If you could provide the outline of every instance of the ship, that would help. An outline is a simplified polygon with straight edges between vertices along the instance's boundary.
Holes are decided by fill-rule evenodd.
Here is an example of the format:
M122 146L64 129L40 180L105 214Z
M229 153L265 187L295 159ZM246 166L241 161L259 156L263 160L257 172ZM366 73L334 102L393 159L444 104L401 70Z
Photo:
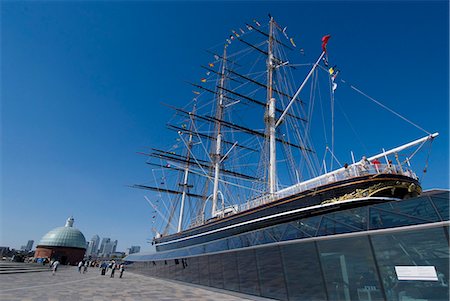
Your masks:
M212 59L200 67L204 73L198 82L188 82L192 89L192 99L184 108L167 105L175 115L166 125L174 137L168 148L154 148L140 153L148 158L147 164L152 168L153 184L136 184L131 187L155 192L151 198L145 197L152 209L152 229L154 236L151 240L156 252L132 254L125 258L135 272L207 285L278 299L297 300L297 295L279 294L273 288L266 293L261 282L265 277L258 264L258 252L278 244L313 238L317 236L343 234L334 223L334 231L321 233L317 224L315 235L306 220L323 220L324 216L347 214L360 218L360 231L369 231L373 225L366 213L367 209L420 199L424 196L443 195L448 201L448 191L422 192L420 179L412 167L416 155L435 140L438 134L425 131L425 135L405 144L356 159L354 153L350 152L351 162L345 163L337 159L335 145L335 95L342 84L379 103L356 87L345 82L328 48L331 34L318 38L317 55L310 63L306 61L305 50L297 45L287 29L270 16L266 26L255 20L233 30L225 40L221 52L208 50ZM253 272L238 274L240 285L227 285L225 280L226 258L231 255L239 257L230 261L238 265L240 252L253 252L254 259L242 258L240 265L257 265L258 290L247 283ZM337 297L323 297L330 300L349 299L350 289L344 287ZM326 138L317 144L317 132L313 128L319 124L323 125ZM315 106L331 105L329 110L319 109L321 118L316 118ZM208 281L202 284L202 265L206 268ZM269 278L282 278L287 280L285 273L272 274ZM274 288L288 285L273 284L276 280L267 280ZM220 285L214 285L216 278L221 278ZM272 256L270 251L259 256ZM195 271L185 272L195 266Z

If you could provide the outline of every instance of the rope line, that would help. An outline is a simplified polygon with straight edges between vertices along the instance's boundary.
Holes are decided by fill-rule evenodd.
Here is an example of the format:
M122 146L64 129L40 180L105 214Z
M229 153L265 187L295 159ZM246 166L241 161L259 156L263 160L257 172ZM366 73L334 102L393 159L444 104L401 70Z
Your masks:
M380 106L397 116L407 122L426 133L429 135L431 135L432 134L421 127L404 117L398 113L391 109L385 105L376 100L370 96L366 94L357 88L350 84L349 86L354 90L361 94L362 95L373 101Z

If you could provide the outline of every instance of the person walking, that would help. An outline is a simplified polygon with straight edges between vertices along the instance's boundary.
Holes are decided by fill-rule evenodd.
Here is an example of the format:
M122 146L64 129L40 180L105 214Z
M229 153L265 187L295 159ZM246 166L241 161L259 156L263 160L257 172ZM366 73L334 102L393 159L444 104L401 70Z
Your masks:
M84 266L83 273L84 275L87 271L89 264L89 262L87 261L85 261Z
M124 264L122 263L119 268L120 274L119 273L119 278L123 278L122 277L124 270Z
M57 260L53 262L52 267L52 273L54 276L56 272L59 265L60 264L58 260Z
M80 274L83 266L83 261L80 261L78 264L78 270Z
M114 278L115 268L116 270L116 265L113 261L111 269L111 273L110 278Z
M101 275L105 275L106 271L108 266L106 262L102 262L100 266L101 271Z

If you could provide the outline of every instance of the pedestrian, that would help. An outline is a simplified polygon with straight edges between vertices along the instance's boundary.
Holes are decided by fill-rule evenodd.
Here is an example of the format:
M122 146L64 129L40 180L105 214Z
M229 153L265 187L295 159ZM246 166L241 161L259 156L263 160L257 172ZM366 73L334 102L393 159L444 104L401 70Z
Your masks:
M106 262L102 262L100 266L101 270L101 275L105 275L106 271L108 266Z
M58 260L57 260L53 262L52 267L52 273L54 276L56 272L59 265L60 264Z
M83 261L80 261L78 264L78 270L80 274L81 272L81 270L83 265Z
M83 274L85 274L87 272L88 266L89 264L87 260L84 264Z
M123 278L122 277L124 270L124 264L121 264L119 268L120 273L119 278Z
M114 278L115 268L116 270L116 264L113 262L111 269L111 273L110 278Z

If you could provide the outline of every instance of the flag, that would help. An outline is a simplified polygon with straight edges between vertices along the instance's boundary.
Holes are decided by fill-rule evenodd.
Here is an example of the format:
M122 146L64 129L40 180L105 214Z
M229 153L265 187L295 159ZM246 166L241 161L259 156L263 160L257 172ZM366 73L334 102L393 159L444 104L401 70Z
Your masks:
M213 63L209 63L209 67L214 67L214 64Z
M323 57L323 61L325 66L328 67L329 65L326 57Z
M254 19L253 21L259 28L261 25L258 21Z
M243 34L246 32L241 28L239 28L240 32Z
M296 43L295 45L293 38L290 38L290 41L293 46L296 47Z
M331 35L325 35L322 39L322 48L323 52L326 52L326 48L329 38L330 40Z
M229 38L230 40L234 40L235 37L232 35L230 35Z
M228 44L231 44L231 40L227 39L226 40Z
M192 91L194 94L199 95L200 95L200 92L196 91Z
M287 28L288 27L284 27L284 30L283 28L282 32L286 38L286 39L290 39L289 38L286 32Z
M207 73L206 71L206 75L209 76L210 74L209 70Z
M335 72L334 71L333 67L330 67L329 70L328 70L330 75L331 75Z
M214 55L214 59L217 60L219 60L219 56L218 55Z
M249 31L253 29L253 27L251 25L247 24L246 25L246 26Z
M206 78L202 78L201 81L202 83L203 81L203 83L207 81Z
M236 37L240 37L240 35L234 30L232 30L232 32Z

